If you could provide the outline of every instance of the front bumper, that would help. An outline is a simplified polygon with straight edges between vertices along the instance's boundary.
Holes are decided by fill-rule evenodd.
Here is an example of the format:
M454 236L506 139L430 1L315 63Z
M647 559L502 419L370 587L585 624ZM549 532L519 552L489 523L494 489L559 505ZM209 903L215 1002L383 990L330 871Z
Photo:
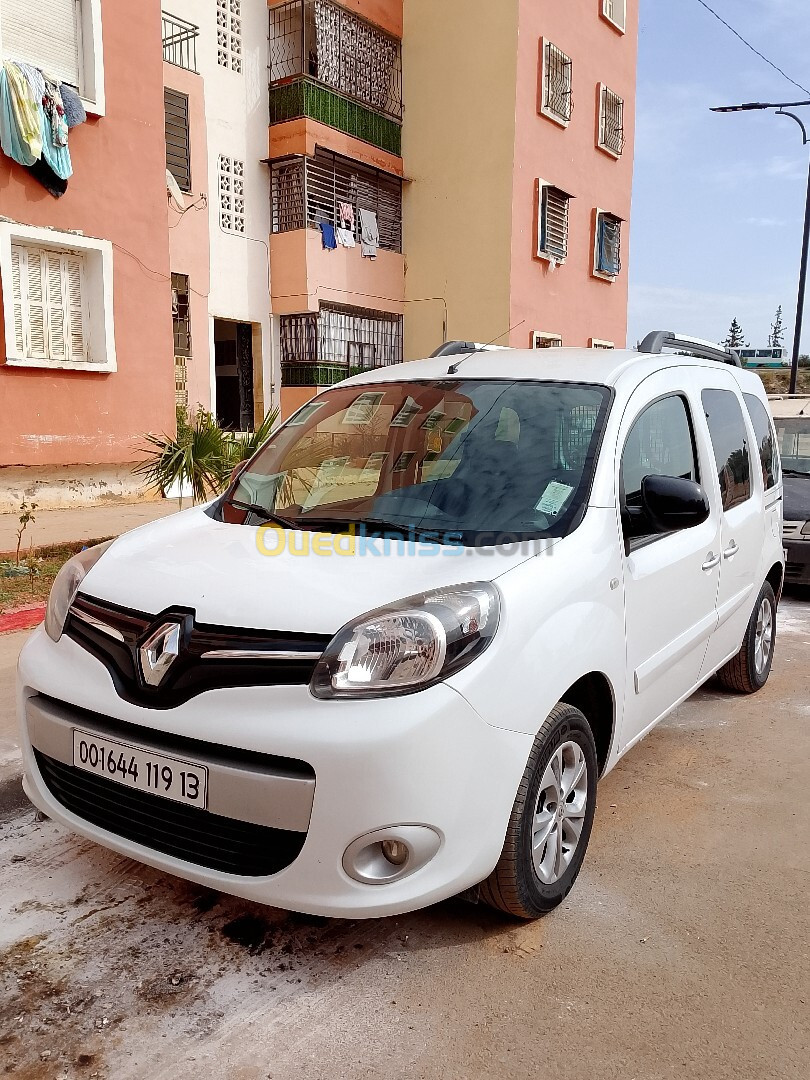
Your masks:
M106 668L67 637L55 644L40 630L27 642L19 662L18 697L27 795L42 811L74 831L127 856L206 886L262 903L312 914L361 918L403 913L452 896L486 878L498 860L514 798L532 745L532 736L489 726L460 694L443 684L411 696L365 701L316 701L305 687L247 687L206 691L178 708L162 711L146 709L119 699ZM210 745L213 757L222 746L307 764L315 774L309 823L302 822L299 796L293 822L274 781L264 806L255 776L245 797L251 819L268 826L306 828L301 852L283 870L261 877L227 873L166 854L105 829L68 810L48 788L34 751L52 753L55 745L35 746L43 729L27 719L37 708L37 694L139 728L138 744L150 747L150 734L158 746L174 737ZM344 852L359 836L394 825L426 825L441 837L438 851L419 870L387 884L365 884L351 878L342 867ZM215 805L239 813L231 787L213 771L209 784Z
M791 584L810 585L810 539L790 539L784 538L784 544L787 558L785 572L785 584Z

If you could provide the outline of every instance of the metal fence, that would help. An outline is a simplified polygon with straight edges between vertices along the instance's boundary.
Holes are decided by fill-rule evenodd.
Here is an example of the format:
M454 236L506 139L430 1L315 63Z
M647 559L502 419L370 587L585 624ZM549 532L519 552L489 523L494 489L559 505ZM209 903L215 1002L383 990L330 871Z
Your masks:
M397 252L402 251L402 180L319 147L312 158L300 158L272 163L271 172L273 232L283 232L317 225L323 221L339 227L342 221L342 208L351 207L350 219L356 242L360 240L359 209L376 212L382 249Z
M162 26L163 60L167 62L193 72L197 72L196 42L200 32L199 27L194 24L164 11L161 12Z
M401 45L398 40L330 0L292 0L287 3L270 9L270 85L301 76L309 76L324 85L400 122L403 116Z
M372 310L322 306L319 313L281 316L280 325L282 386L306 386L329 385L359 371L401 363L403 358L403 316Z

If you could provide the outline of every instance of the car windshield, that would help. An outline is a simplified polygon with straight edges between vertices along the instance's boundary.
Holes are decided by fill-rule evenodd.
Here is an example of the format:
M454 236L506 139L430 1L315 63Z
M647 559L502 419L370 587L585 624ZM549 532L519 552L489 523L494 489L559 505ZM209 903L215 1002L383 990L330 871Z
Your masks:
M810 417L794 417L774 420L782 464L783 472L810 476Z
M223 499L219 511L224 521L253 524L274 520L278 526L341 532L355 526L367 532L475 546L564 534L576 524L590 489L594 464L611 393L603 386L552 382L453 379L336 387L301 408L252 459Z

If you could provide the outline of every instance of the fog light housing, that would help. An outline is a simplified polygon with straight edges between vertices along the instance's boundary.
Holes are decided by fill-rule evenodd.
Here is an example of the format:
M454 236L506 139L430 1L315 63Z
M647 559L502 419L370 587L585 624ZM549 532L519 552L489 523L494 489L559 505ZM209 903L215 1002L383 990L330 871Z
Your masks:
M383 828L360 836L348 846L343 856L342 865L347 875L363 884L380 885L397 881L417 871L433 858L441 847L442 839L437 830L425 825L401 825Z

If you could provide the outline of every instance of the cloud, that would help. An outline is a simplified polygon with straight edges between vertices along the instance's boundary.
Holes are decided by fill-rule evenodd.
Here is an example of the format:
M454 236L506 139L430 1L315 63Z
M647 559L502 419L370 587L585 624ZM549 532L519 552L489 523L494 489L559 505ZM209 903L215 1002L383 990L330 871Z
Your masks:
M788 221L765 217L750 217L745 219L744 223L755 227L768 228L784 228L793 223Z
M804 155L792 158L777 154L769 159L726 162L722 165L706 169L703 173L704 179L708 182L725 187L744 184L750 184L755 181L767 179L779 181L793 182L806 178L807 170Z
M781 303L785 307L785 296L777 293L751 292L713 292L674 286L638 284L631 284L629 303L629 327L628 342L632 345L652 329L664 329L693 334L708 340L719 341L726 335L732 318L737 317L747 338L755 347L764 346L777 306Z

